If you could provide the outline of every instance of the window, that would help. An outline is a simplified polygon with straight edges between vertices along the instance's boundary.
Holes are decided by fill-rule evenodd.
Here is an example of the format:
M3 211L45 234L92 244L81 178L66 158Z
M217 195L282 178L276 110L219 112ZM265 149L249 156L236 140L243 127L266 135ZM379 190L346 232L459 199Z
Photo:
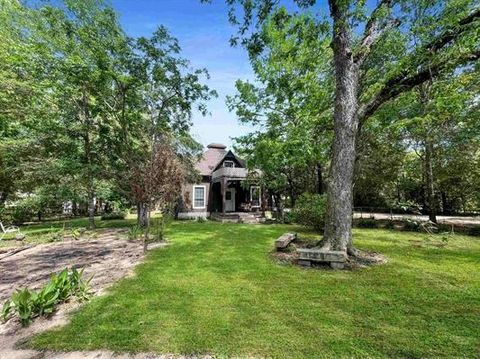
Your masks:
M205 208L205 197L206 187L204 186L194 186L193 189L193 208L196 209L201 209Z
M224 161L224 167L234 167L234 162L232 161Z
M260 207L260 199L261 195L260 188L259 186L251 186L250 189L250 198L252 207Z

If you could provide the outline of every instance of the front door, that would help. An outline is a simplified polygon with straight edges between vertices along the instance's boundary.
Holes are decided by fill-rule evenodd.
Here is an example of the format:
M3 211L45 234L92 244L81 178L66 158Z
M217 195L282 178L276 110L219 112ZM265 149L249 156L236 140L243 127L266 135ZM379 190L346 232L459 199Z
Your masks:
M229 188L226 190L225 197L225 211L228 212L234 212L235 210L235 188Z

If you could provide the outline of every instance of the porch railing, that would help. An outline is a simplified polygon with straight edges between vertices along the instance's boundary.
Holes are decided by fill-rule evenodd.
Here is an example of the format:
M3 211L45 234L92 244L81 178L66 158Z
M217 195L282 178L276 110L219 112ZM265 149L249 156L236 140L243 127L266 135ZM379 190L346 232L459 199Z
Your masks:
M236 178L246 178L249 171L245 168L227 167L222 167L212 173L212 179L215 179L223 177Z

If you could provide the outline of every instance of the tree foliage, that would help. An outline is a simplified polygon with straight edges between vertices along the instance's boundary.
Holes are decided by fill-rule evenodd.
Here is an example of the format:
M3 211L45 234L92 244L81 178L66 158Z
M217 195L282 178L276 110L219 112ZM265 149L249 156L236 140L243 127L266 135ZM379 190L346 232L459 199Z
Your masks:
M46 195L55 200L50 202L57 212L62 210L62 205L69 203L74 214L88 212L91 227L94 227L94 215L100 210L113 210L115 206L126 205L135 198L128 180L130 174L147 164L144 158L155 158L149 163L160 163L155 154L165 138L173 138L169 143L175 155L169 156L171 161L177 161L187 170L176 173L183 177L192 174L192 164L200 146L189 134L193 110L207 115L206 101L217 94L203 82L209 78L206 69L193 69L187 60L180 56L181 50L177 40L161 25L150 38L129 38L121 28L116 12L102 0L26 2L0 2L0 30L2 37L0 48L1 67L0 72L0 164L0 204L21 202L25 196L42 198ZM154 206L151 197L148 205Z

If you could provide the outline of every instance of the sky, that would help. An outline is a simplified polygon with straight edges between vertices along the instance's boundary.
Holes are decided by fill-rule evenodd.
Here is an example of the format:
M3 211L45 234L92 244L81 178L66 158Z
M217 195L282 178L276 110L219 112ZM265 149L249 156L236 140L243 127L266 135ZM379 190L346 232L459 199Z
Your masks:
M251 127L239 124L234 113L229 112L225 103L225 96L235 94L235 83L236 79L250 80L254 78L246 51L240 47L231 47L229 43L230 37L236 29L229 24L227 16L227 8L223 0L214 0L212 4L204 4L197 0L109 0L119 14L122 26L128 35L133 37L150 36L159 24L167 27L172 35L178 39L182 50L182 56L190 60L192 66L196 68L207 68L211 77L206 83L218 92L218 98L210 101L208 107L211 114L205 117L198 113L194 113L193 119L192 136L205 146L212 142L222 143L231 148L232 138L251 132Z

